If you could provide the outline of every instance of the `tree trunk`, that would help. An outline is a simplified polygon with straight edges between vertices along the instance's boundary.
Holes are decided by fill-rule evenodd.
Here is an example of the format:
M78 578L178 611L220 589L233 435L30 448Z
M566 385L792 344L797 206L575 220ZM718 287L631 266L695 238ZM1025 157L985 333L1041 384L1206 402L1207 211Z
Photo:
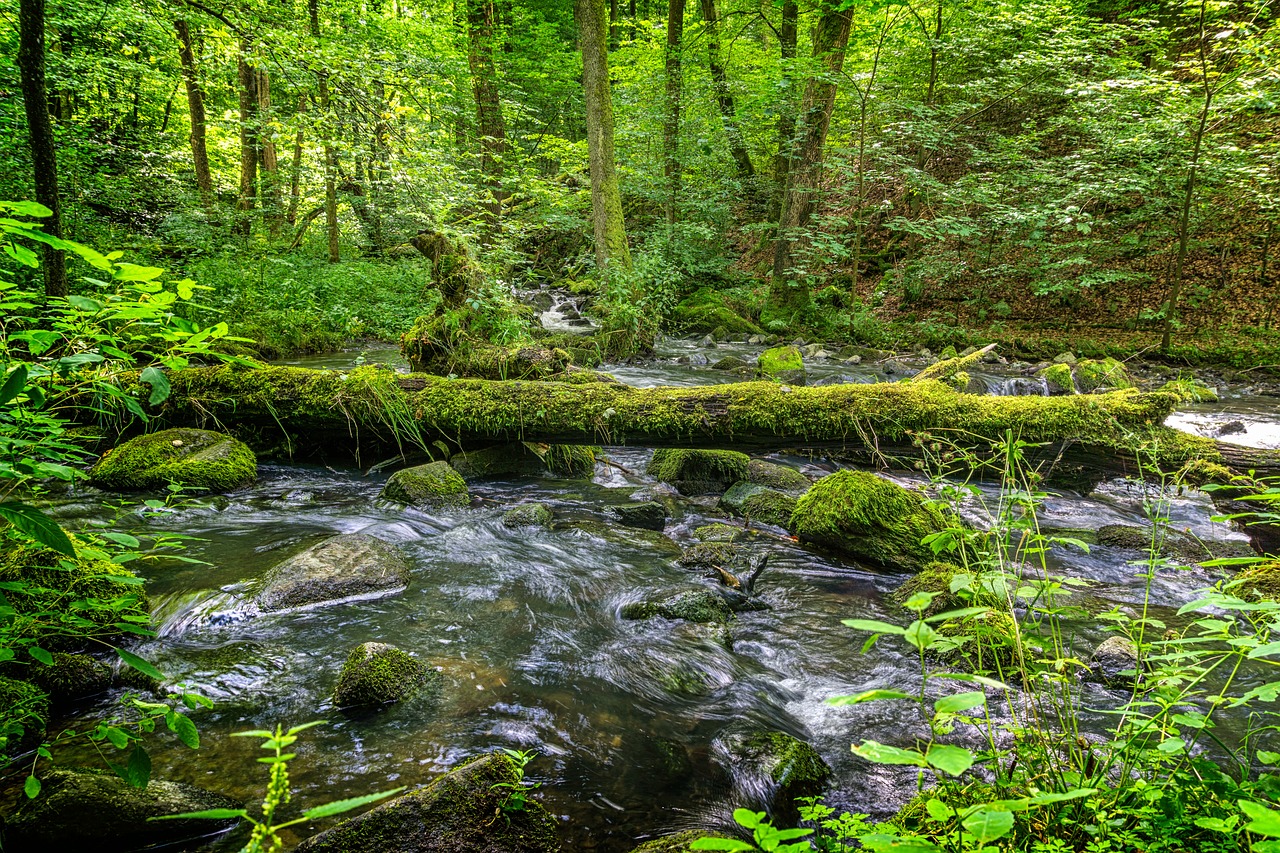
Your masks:
M481 173L490 199L485 203L487 232L491 236L498 232L505 192L503 188L503 158L506 146L505 126L501 106L493 48L495 28L495 8L493 0L469 0L468 20L469 24L469 60L480 135L481 157Z
M52 214L43 221L43 231L55 237L63 237L57 170L56 147L48 106L45 76L45 0L19 0L19 44L17 56L33 166L36 201L50 210ZM65 251L42 244L45 293L47 297L64 297L68 295L68 287Z
M729 85L726 71L720 53L718 26L718 16L714 0L701 0L701 8L706 29L708 64L713 83L715 95L738 178L742 181L748 196L754 195L755 186L755 171L745 144L737 118L735 100Z
M256 69L257 116L257 129L259 142L261 194L265 220L272 238L277 236L283 223L284 215L277 154L272 127L272 113L269 75L265 70Z
M340 253L337 208L337 165L336 154L332 141L332 131L326 128L324 148L326 233L329 263L339 263ZM330 122L330 99L327 70L317 70L319 89L320 107L324 122ZM318 13L318 0L308 0L311 34L319 43L321 34Z
M256 129L258 104L256 70L247 62L251 44L245 38L237 59L239 94L240 179L235 232L247 237L252 231L251 215L255 205L259 155Z
M192 153L196 184L203 205L211 217L215 210L215 197L206 140L206 117L203 92L200 85L191 36L187 20L177 19L174 24L179 41L182 73L188 100L190 119L190 131L189 140Z
M592 215L597 267L603 272L611 262L627 270L631 267L614 152L614 125L607 57L607 24L604 0L574 0L575 17L580 31L580 47L583 59L584 81L592 202Z
M841 72L851 27L851 12L825 4L813 35L813 56L821 72L808 80L800 108L798 125L793 145L794 157L788 176L776 238L770 301L777 307L792 310L805 310L809 304L808 286L803 281L796 285L791 282L793 247L811 218L820 186L823 150L837 93L837 78Z
M669 0L667 30L667 42L665 68L666 113L664 125L664 172L668 186L667 217L669 225L678 221L678 209L681 185L681 168L679 160L679 140L682 85L682 65L681 58L685 5L685 0Z
M795 115L791 66L796 57L798 25L798 5L796 0L783 0L782 16L779 38L783 74L781 82L782 104L777 127L777 150L773 159L773 184L771 189L768 216L770 222L779 222L792 153L791 149L795 133Z
M290 168L290 198L286 216L286 220L290 226L296 225L297 215L301 197L301 169L304 135L300 118L299 125L296 131ZM299 95L297 111L299 117L307 113L307 97L304 93Z

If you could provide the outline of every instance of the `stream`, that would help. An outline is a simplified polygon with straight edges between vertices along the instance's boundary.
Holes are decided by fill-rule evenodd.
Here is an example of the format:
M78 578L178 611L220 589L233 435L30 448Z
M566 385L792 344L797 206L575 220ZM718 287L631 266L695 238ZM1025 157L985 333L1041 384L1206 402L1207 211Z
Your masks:
M83 487L57 508L62 520L139 534L180 533L196 537L184 553L202 565L163 560L142 565L160 636L136 649L172 679L215 700L214 709L193 713L203 741L198 757L164 734L150 740L155 777L194 784L254 803L267 778L256 739L229 737L236 731L327 719L300 739L290 771L300 807L398 786L418 786L479 753L499 747L537 751L528 771L546 808L559 817L565 849L625 853L641 840L685 828L725 826L761 783L722 748L726 735L748 728L782 729L813 744L835 771L830 805L883 816L914 793L914 773L864 764L849 752L851 743L870 738L905 746L924 727L896 702L834 708L825 699L875 688L918 689L918 664L899 644L884 640L860 655L865 637L839 624L850 617L902 622L905 614L887 597L907 576L872 570L794 544L778 529L763 528L748 545L770 557L756 590L769 609L739 614L731 626L731 650L698 627L659 619L628 621L618 617L623 605L698 581L674 561L696 527L723 518L712 499L678 499L664 535L618 526L604 511L613 505L674 493L643 474L650 451L609 447L592 481L525 478L472 483L472 508L410 511L377 499L388 474L304 464L262 464L258 484L230 495L189 499L159 513ZM289 613L253 614L243 603L267 568L332 533L365 532L399 545L416 567L408 590L399 595ZM369 640L393 643L443 671L445 688L437 702L409 702L358 719L333 708L329 698L342 661L355 645ZM1096 613L1117 604L1140 606L1144 593L1134 552L1094 546L1088 554L1061 547L1050 555L1054 570L1093 582L1078 601ZM749 359L764 347L666 340L652 363L604 369L630 385L692 385L734 381L737 377L707 366L727 354ZM1175 413L1170 424L1206 435L1239 421L1230 441L1280 448L1276 399L1228 387L1220 402ZM1055 491L1040 516L1046 527L1089 532L1105 524L1143 524L1144 486L1115 480L1086 495ZM1172 523L1206 539L1246 541L1242 534L1209 520L1215 511L1206 494L1192 492L1170 498ZM1178 605L1217 578L1206 569L1162 570L1153 585L1158 614L1172 622ZM810 383L896 380L878 364L846 364L835 358L810 364ZM339 370L374 361L405 369L397 350L380 347L284 362ZM517 503L546 502L556 513L553 529L506 529L500 516ZM992 393L1026 393L1034 383L996 367L977 375ZM1073 626L1072 646L1083 660L1106 634L1093 622ZM1087 707L1114 707L1122 696L1094 683L1081 685ZM836 469L828 460L773 456L815 477ZM84 721L112 710L116 694L84 710ZM208 849L235 850L245 835L235 831Z

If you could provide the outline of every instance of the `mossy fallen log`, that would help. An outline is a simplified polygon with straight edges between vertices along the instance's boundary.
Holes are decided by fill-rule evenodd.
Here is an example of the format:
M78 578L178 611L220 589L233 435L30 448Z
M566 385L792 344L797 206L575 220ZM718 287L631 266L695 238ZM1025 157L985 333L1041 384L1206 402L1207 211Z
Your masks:
M417 374L401 375L379 367L364 367L345 373L285 367L247 368L227 366L171 372L172 395L156 414L169 423L283 430L321 446L341 441L424 445L439 440L453 446L471 447L510 441L581 444L740 448L842 447L873 458L892 449L908 447L923 433L959 446L982 447L1012 434L1023 441L1070 445L1089 456L1131 460L1139 454L1144 463L1172 471L1191 464L1212 474L1235 470L1280 471L1280 453L1244 448L1186 434L1161 425L1178 401L1174 395L1130 390L1068 397L1008 397L964 394L938 381L842 385L808 388L756 382L700 387L635 388L618 384L470 380Z

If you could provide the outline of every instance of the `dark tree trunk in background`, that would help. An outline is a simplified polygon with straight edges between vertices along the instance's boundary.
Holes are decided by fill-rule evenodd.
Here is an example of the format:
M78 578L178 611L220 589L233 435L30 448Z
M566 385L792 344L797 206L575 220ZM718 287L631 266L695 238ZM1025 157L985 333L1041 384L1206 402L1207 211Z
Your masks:
M609 45L610 49L616 49L619 44L619 21L620 15L619 0L609 0Z
M292 161L290 165L290 195L286 218L287 223L291 226L296 225L301 195L301 168L304 136L302 127L300 122L294 140ZM307 98L306 93L299 95L297 112L300 117L307 112Z
M19 0L19 45L17 57L33 164L36 201L50 210L51 214L43 223L44 232L59 238L63 237L57 170L55 141L48 107L45 77L45 0ZM65 251L42 244L45 291L47 297L62 297L68 294Z
M332 130L326 129L324 145L325 199L326 233L327 237L328 259L329 263L338 263L340 259L340 252L337 210L337 165L336 154L332 141ZM318 71L320 107L325 120L329 121L330 99L328 80L328 72L322 69ZM318 0L308 0L308 6L311 34L319 42L321 33L318 12Z
M597 267L603 272L611 262L629 270L631 265L614 152L614 126L607 54L607 21L604 0L574 0L575 17L580 33L580 47L583 59L584 88L592 201L592 217Z
M667 43L665 67L666 113L664 125L664 172L668 186L667 217L669 224L677 222L681 183L681 168L679 160L679 139L682 84L682 49L685 0L669 0L667 31Z
M495 7L492 0L471 0L468 11L469 60L480 135L481 157L481 173L491 199L485 204L487 229L490 235L498 231L505 194L502 186L503 161L506 145L505 123L503 118L494 57Z
M726 72L720 52L718 25L718 15L714 0L701 0L701 8L705 22L709 70L713 81L715 95L737 174L749 196L755 195L755 171L745 144L737 118L735 100L729 85Z
M272 237L277 236L284 219L281 184L279 174L277 153L272 128L270 82L268 72L259 68L256 72L257 116L257 132L259 140L261 195L265 221Z
M851 27L851 12L825 5L813 33L813 55L820 74L809 79L800 107L792 160L780 215L775 250L770 300L776 307L801 310L809 306L809 293L806 285L792 286L789 280L793 246L800 230L807 226L812 214L820 183L823 150L837 94L837 77L841 73Z
M240 171L239 193L236 206L237 216L234 232L247 237L252 231L251 213L254 209L259 155L256 129L258 105L256 71L248 62L250 45L247 39L242 42L237 62L239 89L239 109Z
M200 86L190 30L186 20L178 19L173 23L179 40L182 74L185 85L190 115L190 144L197 188L206 211L211 215L214 211L215 199L206 139L206 117L203 92Z
M783 0L781 27L779 31L779 40L783 71L782 84L783 99L777 127L777 148L772 165L772 184L768 216L771 223L779 221L792 153L791 149L795 133L795 112L793 87L790 66L796 58L798 26L798 5L796 0Z

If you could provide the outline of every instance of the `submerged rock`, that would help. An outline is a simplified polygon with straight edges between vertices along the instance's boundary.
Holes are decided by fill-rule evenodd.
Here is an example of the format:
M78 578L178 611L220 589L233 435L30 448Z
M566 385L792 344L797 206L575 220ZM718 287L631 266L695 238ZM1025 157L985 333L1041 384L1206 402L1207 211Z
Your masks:
M796 826L799 821L799 813L795 802L796 798L820 796L833 772L815 749L809 744L781 731L771 730L746 733L732 733L723 738L717 746L733 767L741 780L752 780L745 786L752 794L763 788L775 826Z
M715 523L694 528L694 535L704 542L712 543L717 542L735 542L741 540L745 534L741 528L722 523Z
M740 546L724 542L700 543L684 549L677 561L683 567L692 569L729 568L740 565L745 565L747 561L746 551Z
M263 610L276 611L338 601L359 596L369 596L403 590L409 583L410 564L396 546L365 534L344 534L331 537L276 565L265 575L263 588L257 595L256 602Z
M442 776L424 788L405 794L303 841L296 849L296 853L553 853L560 849L554 819L536 799L525 799L520 809L502 807L521 782L511 757L494 752Z
M380 495L383 499L411 506L426 508L449 506L464 507L470 505L470 497L464 478L446 462L438 461L427 464L398 470L389 478Z
M5 824L5 849L14 853L48 853L52 851L91 851L110 853L186 841L224 831L239 823L239 819L223 820L196 819L149 821L154 817L219 808L239 809L243 805L222 795L183 783L152 781L144 788L133 788L117 776L101 773L55 770L44 776L41 795L26 802Z
M927 564L892 593L892 599L903 606L917 592L931 593L933 597L924 611L925 617L966 607L989 607L995 609L1008 609L1008 602L983 585L978 576L949 562L935 561Z
M750 459L747 455L736 451L714 450L696 450L663 448L656 451L647 467L647 473L675 487L681 494L689 496L720 493L736 482L747 479Z
M1123 688L1132 686L1135 682L1139 662L1137 646L1130 638L1115 634L1102 642L1093 653L1090 664L1091 668L1096 676L1109 687Z
M243 442L221 433L199 429L177 428L137 437L107 452L90 471L90 481L101 488L127 491L163 489L171 484L179 484L189 489L210 492L226 492L247 484L256 478L256 460L252 451Z
M947 527L947 521L938 509L926 503L924 496L871 473L851 471L840 471L821 479L798 501L791 519L790 529L803 541L829 547L862 561L889 568L916 571L935 559L931 549L921 543L924 538Z
M440 674L397 647L382 643L368 642L354 648L344 663L333 693L334 703L339 707L370 707L397 702L411 698L441 679Z
M658 531L662 531L665 527L667 514L664 506L656 501L647 501L641 503L618 506L611 509L612 515L624 526Z
M1109 547L1148 552L1157 543L1161 555L1185 562L1201 562L1212 559L1232 557L1251 557L1255 553L1245 540L1202 540L1177 530L1166 529L1159 537L1155 537L1153 528L1128 525L1104 525L1097 530L1097 543Z
M621 611L621 616L625 619L638 620L652 618L658 616L673 620L683 620L696 623L727 623L732 617L732 611L725 599L715 592L704 589L695 589L677 593L659 601L636 602L624 606Z
M553 519L553 513L549 507L541 503L529 503L514 508L503 514L502 521L505 527L514 528L530 526L550 527Z

